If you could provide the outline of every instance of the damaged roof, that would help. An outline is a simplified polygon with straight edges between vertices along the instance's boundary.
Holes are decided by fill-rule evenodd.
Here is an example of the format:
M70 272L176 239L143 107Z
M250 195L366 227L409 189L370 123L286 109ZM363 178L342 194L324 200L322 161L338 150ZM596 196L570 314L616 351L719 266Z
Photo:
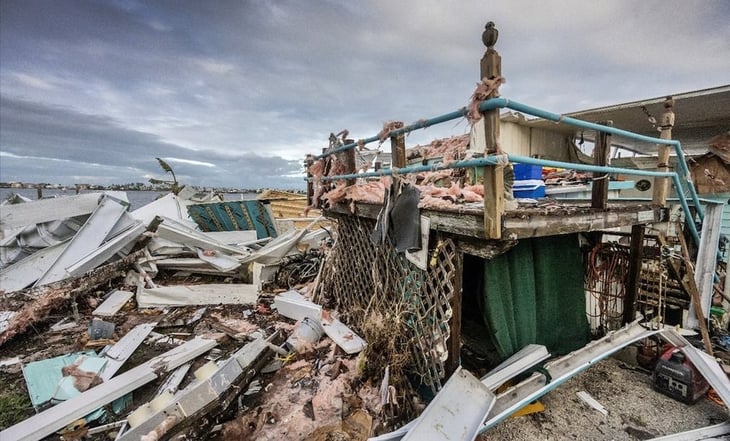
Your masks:
M675 99L674 110L676 119L671 138L681 141L683 149L687 154L698 154L705 153L712 138L730 129L730 84L717 87L671 95ZM659 131L649 120L649 114L658 120L664 110L663 106L666 96L662 96L620 104L572 112L564 115L586 121L595 122L611 120L614 127L648 136L659 137ZM639 142L614 135L612 143L641 154L652 155L656 154L656 145ZM580 129L566 125L559 125L544 119L528 119L525 123L530 126L580 135ZM585 138L592 138L594 133L584 133Z

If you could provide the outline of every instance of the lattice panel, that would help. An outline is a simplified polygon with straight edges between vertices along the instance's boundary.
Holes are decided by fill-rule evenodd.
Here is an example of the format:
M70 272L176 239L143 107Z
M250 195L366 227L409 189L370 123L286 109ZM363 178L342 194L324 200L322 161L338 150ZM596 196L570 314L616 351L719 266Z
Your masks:
M374 220L343 216L337 219L337 241L324 265L314 297L316 301L337 309L347 323L357 329L361 328L368 312L377 311L387 312L396 309L401 313L411 334L409 338L410 369L435 391L439 390L445 374L445 362L448 356L447 344L450 334L449 321L452 315L450 301L455 291L454 281L456 276L458 255L455 245L450 239L440 240L429 251L430 262L427 271L423 271L407 260L404 254L397 253L389 241L377 248L371 243L370 236L375 226Z

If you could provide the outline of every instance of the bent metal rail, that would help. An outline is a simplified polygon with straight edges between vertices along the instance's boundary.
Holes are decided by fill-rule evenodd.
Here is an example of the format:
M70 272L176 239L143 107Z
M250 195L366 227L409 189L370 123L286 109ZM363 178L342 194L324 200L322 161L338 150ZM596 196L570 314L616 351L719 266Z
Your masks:
M672 146L676 154L679 172L668 172L650 171L556 161L513 155L505 155L510 162L563 168L581 171L665 178L670 178L674 186L682 208L688 217L691 214L685 192L687 190L701 222L704 217L704 211L692 182L680 141L655 138L612 127L589 122L539 109L505 98L500 97L482 101L479 107L480 113L500 108L507 108L533 116L586 129L594 130L613 135L617 135L643 142ZM486 157L452 162L448 164L440 163L429 165L410 166L396 169L389 168L371 172L326 176L321 177L322 181L384 176L447 169L492 166L504 161L504 155L492 155ZM466 107L461 109L429 119L421 120L404 127L392 130L388 133L388 137L393 137L449 121L465 117L467 113ZM380 140L380 135L374 136L331 149L313 158L319 159ZM687 224L695 241L699 244L699 235L695 223L688 219Z

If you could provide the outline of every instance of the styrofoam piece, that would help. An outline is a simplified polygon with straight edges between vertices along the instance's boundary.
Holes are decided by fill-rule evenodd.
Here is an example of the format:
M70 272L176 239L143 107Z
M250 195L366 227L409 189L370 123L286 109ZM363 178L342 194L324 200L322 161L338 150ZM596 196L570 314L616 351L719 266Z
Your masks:
M42 439L96 409L107 404L152 381L162 374L176 368L213 348L217 344L215 341L201 338L195 338L116 377L77 396L33 416L0 432L0 440L28 441Z
M347 354L354 354L364 350L367 344L363 339L343 323L335 318L327 320L322 316L321 323L326 335L330 338Z
M403 438L404 441L411 440L419 441L428 439L434 441L473 440L478 432L479 428L495 402L495 395L475 377L467 371L458 367L443 387L418 419L416 423Z
M109 297L92 312L92 315L97 316L108 317L113 316L133 297L134 293L128 291L118 290L114 290Z
M321 316L322 308L321 306L307 300L300 294L294 290L290 290L276 296L274 300L274 306L281 315L294 320L299 321L307 317L315 319L319 321Z
M206 284L202 285L185 285L150 288L139 287L137 293L137 300L138 306L143 308L154 307L198 305L237 304L255 304L258 299L258 290L255 286L248 284Z

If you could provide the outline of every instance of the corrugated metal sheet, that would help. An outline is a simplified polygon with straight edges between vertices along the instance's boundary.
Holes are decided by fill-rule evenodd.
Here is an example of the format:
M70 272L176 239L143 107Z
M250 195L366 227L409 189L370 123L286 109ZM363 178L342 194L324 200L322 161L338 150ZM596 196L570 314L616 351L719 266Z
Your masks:
M245 201L236 201L199 204L188 206L188 213L204 232L213 231L223 231L256 230L258 238L277 237L277 233L270 215L261 202L256 200L247 200Z

